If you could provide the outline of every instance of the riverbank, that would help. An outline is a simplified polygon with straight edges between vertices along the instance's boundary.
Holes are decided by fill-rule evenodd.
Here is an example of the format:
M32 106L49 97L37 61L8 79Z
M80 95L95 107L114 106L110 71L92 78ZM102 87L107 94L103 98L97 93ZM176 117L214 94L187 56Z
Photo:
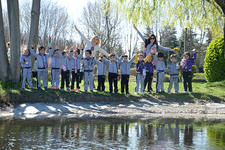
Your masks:
M152 92L151 94L139 95L134 95L135 82L130 82L130 95L125 95L106 92L100 92L94 91L94 93L86 92L88 93L82 91L82 86L80 92L75 92L55 90L50 89L50 82L48 91L33 90L26 89L25 91L21 90L19 84L14 85L7 82L5 83L1 82L0 86L1 98L1 113L0 117L19 117L34 116L30 118L50 116L80 116L94 117L99 116L104 116L109 117L118 116L143 117L143 118L157 115L164 116L201 116L210 115L217 118L220 115L224 116L225 112L225 107L224 103L225 99L225 81L210 83L193 83L193 94L181 92L177 94L173 93L158 93ZM168 82L164 82L165 90L168 86ZM106 91L108 91L108 83L106 83ZM180 89L182 89L182 83L179 83ZM155 89L155 83L153 83L153 89Z

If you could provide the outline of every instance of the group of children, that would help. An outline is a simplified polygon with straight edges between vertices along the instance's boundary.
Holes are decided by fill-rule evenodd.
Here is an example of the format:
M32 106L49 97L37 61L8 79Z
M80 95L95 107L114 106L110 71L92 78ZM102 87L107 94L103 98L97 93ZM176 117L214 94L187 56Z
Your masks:
M48 80L47 74L48 70L48 58L51 57L51 79L52 89L59 89L59 73L61 69L61 85L60 89L64 92L64 83L66 79L66 91L74 91L74 84L76 81L76 91L80 91L80 73L83 72L84 76L84 89L86 93L88 89L93 92L94 83L93 78L93 70L95 65L97 65L98 82L97 91L105 91L105 84L106 70L108 67L108 72L109 92L112 93L112 92L117 93L118 92L118 88L117 84L119 76L118 71L120 65L121 83L121 94L125 94L123 93L129 94L129 81L131 65L132 62L135 61L136 67L136 79L135 94L138 94L139 90L139 82L140 84L140 93L145 95L144 90L148 83L147 91L148 93L152 91L152 84L154 69L157 73L156 78L156 91L157 93L161 92L164 93L164 88L163 79L166 72L169 72L170 76L170 83L168 89L170 93L173 83L176 94L179 90L178 78L179 76L179 71L182 67L183 73L184 91L187 92L187 82L188 84L189 92L192 93L191 73L192 69L192 63L196 57L195 50L193 50L194 55L192 59L189 52L184 53L184 58L180 64L180 66L176 61L176 55L174 54L169 57L171 61L166 69L165 63L163 61L164 56L162 52L158 52L156 55L149 53L146 57L137 50L135 55L128 61L128 57L124 52L120 58L112 52L109 56L109 60L108 61L105 55L100 55L98 60L92 56L92 50L83 50L71 48L69 52L63 49L62 53L56 48L53 52L51 44L49 44L49 54L45 54L45 48L41 46L38 50L39 54L34 52L34 46L30 49L25 50L23 55L21 56L20 60L22 68L22 90L26 89L25 88L25 81L27 77L31 90L33 90L32 78L31 73L31 67L32 65L30 56L33 55L37 60L37 90L42 90L40 82L42 76L43 80L43 86L45 90L47 90ZM70 71L72 72L72 76L71 87L69 87L69 83ZM84 52L85 54L85 58L82 58Z

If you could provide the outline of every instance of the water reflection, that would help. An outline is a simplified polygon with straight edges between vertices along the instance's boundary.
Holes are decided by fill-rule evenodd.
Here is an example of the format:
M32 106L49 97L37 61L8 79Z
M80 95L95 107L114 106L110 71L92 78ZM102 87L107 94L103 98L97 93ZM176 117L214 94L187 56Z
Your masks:
M13 120L8 122L4 120L0 124L0 149L81 149L79 148L88 149L161 149L165 148L178 149L225 149L225 127L223 122L217 123L198 122L180 121L179 120L173 121L156 120L146 121L127 120L107 119L80 119L76 118L74 119L63 119L41 120Z

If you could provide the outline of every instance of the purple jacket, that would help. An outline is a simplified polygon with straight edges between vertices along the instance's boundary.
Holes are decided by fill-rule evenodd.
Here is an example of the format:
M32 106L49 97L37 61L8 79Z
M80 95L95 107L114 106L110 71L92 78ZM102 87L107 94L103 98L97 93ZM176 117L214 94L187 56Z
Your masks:
M183 63L184 65L182 68L184 72L191 72L192 70L192 64L193 62L196 58L196 54L197 53L193 52L193 57L187 60L182 61L181 64Z
M147 62L145 63L146 71L146 72L153 73L155 68L156 68L155 65L150 62L151 63Z

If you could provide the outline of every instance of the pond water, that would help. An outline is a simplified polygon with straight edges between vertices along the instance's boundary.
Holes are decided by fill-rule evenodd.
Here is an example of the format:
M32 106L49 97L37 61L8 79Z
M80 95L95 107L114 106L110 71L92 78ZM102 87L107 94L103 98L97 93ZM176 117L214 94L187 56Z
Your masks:
M225 124L223 120L219 121L211 121L176 119L154 119L144 120L116 118L102 118L98 119L86 118L55 118L53 119L25 120L20 119L4 120L0 120L0 149L133 149L152 149L156 150L161 149L182 149L180 150L189 149L225 149Z

